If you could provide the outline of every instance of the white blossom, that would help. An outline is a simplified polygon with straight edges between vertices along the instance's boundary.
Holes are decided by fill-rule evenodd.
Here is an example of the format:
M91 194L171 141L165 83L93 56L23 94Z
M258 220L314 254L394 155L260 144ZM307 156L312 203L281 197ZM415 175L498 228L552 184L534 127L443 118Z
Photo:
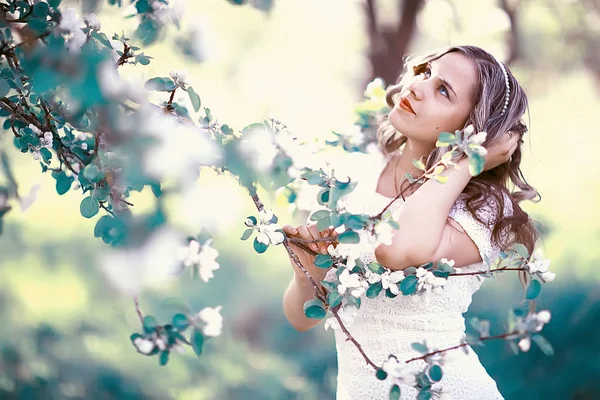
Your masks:
M53 133L48 131L44 133L43 136L40 141L42 147L50 148L52 147L53 137Z
M273 134L265 128L255 128L245 132L241 140L239 150L242 156L258 171L266 171L270 169L276 156L279 152L279 150L275 144Z
M536 317L537 321L542 322L540 323L546 324L550 321L551 317L551 313L547 310L542 310L536 314Z
M539 275L541 279L545 282L551 282L555 280L556 274L552 272L548 271L547 271L540 274Z
M412 387L416 385L416 376L420 371L417 365L413 363L407 363L400 361L394 356L390 356L382 365L382 369L391 377L398 380L403 384L407 386Z
M65 47L71 52L78 52L85 43L87 39L86 34L81 30L82 22L79 18L75 9L73 8L66 8L62 13L61 20L57 28L65 34L66 34L66 38Z
M368 83L366 88L364 92L364 96L373 100L385 97L385 91L384 82L382 78L377 77L372 81Z
M529 336L527 336L523 338L518 342L518 346L521 351L526 352L530 349L531 344L531 340Z
M269 245L269 244L276 245L282 243L285 239L285 235L281 232L281 228L279 225L270 222L274 216L273 212L270 210L260 210L259 213L259 220L257 226L254 228L258 230L257 239L261 243ZM252 223L251 219L249 222L247 223Z
M70 32L80 29L81 25L81 21L78 16L75 8L70 7L63 10L61 14L61 20L58 26L59 29Z
M531 274L539 272L539 273L543 273L548 271L550 264L550 260L544 258L543 249L539 248L532 253L531 261L527 263L527 265Z
M405 276L403 271L395 271L393 272L387 271L381 275L381 281L383 289L385 290L389 289L394 295L399 295L399 288L397 284L403 280Z
M137 337L133 342L134 345L139 352L143 354L149 354L154 349L155 345L152 341L141 337Z
M352 269L356 265L355 260L361 256L361 248L357 244L345 243L339 243L336 248L331 244L327 247L328 253L333 257L341 257L347 259L346 265L348 269Z
M455 263L455 260L451 259L452 260L448 260L447 258L442 258L439 262L447 265L451 267L454 267Z
M100 30L101 28L101 23L96 14L95 13L91 13L84 17L84 21L89 28L96 30Z
M473 124L469 124L464 130L465 137L469 137L473 134L475 129Z
M441 288L448 281L444 278L440 277L436 277L433 272L429 271L422 267L418 267L416 271L416 275L418 279L418 284L417 288L420 292L422 290L426 292L436 289Z
M155 341L155 343L159 350L162 351L166 349L167 347L167 345L165 341L161 338L157 338Z
M351 325L354 321L358 314L359 309L354 306L350 305L342 306L338 311L338 315L342 321L342 322L346 327ZM332 316L325 321L324 325L324 329L327 330L330 328L336 330L340 328L340 326L336 318Z
M101 267L109 282L120 291L131 296L138 295L143 287L154 287L162 284L173 277L172 273L176 268L178 264L176 257L182 239L177 232L166 228L161 228L152 233L140 247L115 248L105 252L101 261Z
M366 281L363 278L362 280L360 275L356 273L352 273L346 268L339 276L338 278L340 282L338 286L338 292L342 295L348 290L350 294L354 297L359 297L365 292L368 285Z
M487 132L483 132L483 131L468 137L470 138L469 139L469 142L474 144L480 146L484 143L487 137Z
M172 70L168 73L176 85L179 87L185 88L189 84L188 80L187 71L185 70Z
M189 267L198 266L200 278L205 282L214 277L214 271L220 268L219 263L215 260L218 256L218 251L211 247L212 239L209 239L201 246L199 242L195 240L191 240L187 246L180 249L177 256L178 260L183 262L185 267Z
M206 307L200 311L197 315L199 319L206 323L203 329L204 335L214 337L221 335L223 323L223 318L220 313L222 306L218 306L214 308L210 307Z
M393 234L393 228L388 222L382 222L375 225L375 230L376 240L378 243L382 243L388 246L392 244Z
M23 212L27 211L30 207L35 201L38 193L42 186L38 183L33 185L32 186L29 193L25 196L21 196L19 200L21 208L22 213ZM0 209L2 206L0 201L0 203Z

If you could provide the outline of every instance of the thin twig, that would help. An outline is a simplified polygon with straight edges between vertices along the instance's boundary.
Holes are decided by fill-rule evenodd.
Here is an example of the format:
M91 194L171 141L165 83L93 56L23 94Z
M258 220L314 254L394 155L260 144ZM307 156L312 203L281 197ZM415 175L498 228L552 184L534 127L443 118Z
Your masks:
M139 305L138 296L134 297L134 301L136 312L140 321L142 324L142 326L144 322L144 318Z

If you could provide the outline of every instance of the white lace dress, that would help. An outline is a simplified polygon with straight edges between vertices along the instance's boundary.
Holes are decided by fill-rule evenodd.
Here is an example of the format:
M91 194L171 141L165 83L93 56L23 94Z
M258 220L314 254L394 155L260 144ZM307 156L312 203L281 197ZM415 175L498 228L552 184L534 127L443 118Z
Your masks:
M431 293L426 300L423 295L405 296L401 294L395 298L388 298L382 293L375 299L368 299L364 294L358 316L348 329L372 361L381 366L391 353L404 361L421 355L411 348L411 343L427 341L428 347L441 349L459 344L465 337L465 322L462 314L466 312L471 302L473 294L480 288L482 281L474 276L449 278L443 293ZM351 342L347 341L343 332L339 329L334 331L338 360L337 400L387 399L391 384L390 379L381 381L376 378L373 371ZM454 350L447 353L443 379L431 389L442 389L450 399L502 399L495 382L487 373L473 350L468 346L468 355L462 350ZM356 212L357 206L365 213L376 214L392 200L375 192L380 173L389 159L379 154L363 154L354 156L363 169L356 190L347 196L348 203L354 206L352 212ZM490 242L491 229L475 220L464 207L464 202L459 198L449 214L467 233L477 246L481 254L494 259L500 250ZM361 234L362 259L366 264L374 260L374 243L370 242L370 235ZM401 385L401 399L415 399L418 393L416 389ZM462 272L484 270L483 263L479 262L462 268ZM403 202L400 198L391 207L396 211ZM513 212L509 201L504 212ZM484 207L481 216L486 216ZM417 361L422 366L426 365L421 361Z

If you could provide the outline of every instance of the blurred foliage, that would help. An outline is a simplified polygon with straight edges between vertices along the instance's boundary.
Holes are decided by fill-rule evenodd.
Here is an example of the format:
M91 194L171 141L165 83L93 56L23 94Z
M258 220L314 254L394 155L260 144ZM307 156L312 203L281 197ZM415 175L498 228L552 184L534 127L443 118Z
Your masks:
M201 360L190 353L173 359L168 368L160 368L156 359L138 357L127 336L140 325L129 299L116 297L95 264L102 243L77 231L92 232L88 221L75 221L69 214L71 206L57 204L53 186L27 214L8 217L0 244L0 399L116 398L247 399L332 398L335 390L335 351L332 337L319 328L299 334L287 323L281 309L281 297L291 273L285 254L254 255L239 239L243 226L221 236L217 244L222 267L208 286L186 279L169 287L168 293L180 295L193 308L208 303L222 305L226 328L217 345L208 345ZM600 193L592 184L598 173L596 124L588 116L600 113L597 93L590 90L595 75L588 76L597 48L588 44L597 40L597 15L593 1L556 1L530 0L520 4L523 56L512 66L531 96L531 144L536 145L536 155L526 160L525 176L543 194L541 204L524 206L540 224L548 254L559 277L546 288L539 302L554 314L544 333L555 349L554 357L546 357L534 345L528 353L515 356L500 341L475 350L507 399L600 399L600 359L592 356L600 352L597 330L600 319L597 264L600 258L597 204ZM227 26L226 42L231 53L216 72L209 66L199 67L197 78L207 90L210 105L216 103L217 115L234 116L239 121L260 119L280 101L284 82L295 98L284 113L295 114L295 125L317 136L320 127L347 121L353 99L345 99L363 87L362 80L368 73L362 64L348 61L362 51L356 15L347 10L341 19L328 5L313 3L293 6L283 1L272 10L267 39L256 26L266 23L238 15L223 6L206 6L217 25ZM414 51L459 40L500 47L502 15L491 12L478 15L483 7L491 10L491 2L444 1L429 1L422 11ZM516 278L487 282L475 296L468 315L492 320L492 332L503 330L504 306L522 295ZM278 34L288 38L290 33L299 37L285 48L293 69L283 64L252 66L253 56L269 50ZM152 292L142 300L143 310L165 318L172 310L164 300L165 292ZM156 45L151 52L159 69L171 64L170 50ZM123 20L108 6L100 14L103 23L118 30ZM335 78L326 83L322 60L337 56ZM20 175L30 182L40 172L19 159ZM328 34L345 50L327 54ZM336 103L327 117L312 115L325 104ZM380 12L389 17L395 1L380 2ZM304 28L285 24L296 20L309 21ZM350 31L357 36L343 42L339 36ZM311 54L313 63L296 60ZM576 135L577 140L566 141L564 135ZM286 70L283 79L273 69ZM297 82L289 82L291 74L298 74ZM265 80L274 80L272 86L261 86ZM575 178L571 168L580 168ZM302 31L310 25L315 32ZM253 43L240 51L234 49Z

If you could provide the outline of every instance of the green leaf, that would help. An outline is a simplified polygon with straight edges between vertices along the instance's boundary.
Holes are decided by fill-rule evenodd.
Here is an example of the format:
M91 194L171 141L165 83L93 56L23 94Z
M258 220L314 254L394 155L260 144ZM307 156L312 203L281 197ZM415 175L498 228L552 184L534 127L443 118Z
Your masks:
M339 235L337 238L339 243L342 243L355 244L360 242L360 238L358 233L354 231L350 230L347 230Z
M143 319L143 328L146 333L150 333L154 332L159 325L159 323L155 316L150 315L146 315Z
M438 141L450 144L454 143L455 139L456 141L456 136L453 134L446 132L442 132L438 137Z
M333 261L330 255L328 254L317 254L315 258L314 265L320 268L326 269L331 267L333 265Z
M316 299L312 299L305 302L303 306L305 316L309 318L316 319L323 319L326 315L325 307L321 301Z
M422 389L417 396L417 400L429 400L433 397L432 396L431 392L427 389Z
M442 369L439 365L435 364L429 368L428 374L430 379L434 382L438 382L442 379L443 375L443 373Z
M391 387L389 394L389 400L398 400L400 399L401 391L399 385L395 384Z
M331 308L335 307L340 304L341 304L343 297L340 293L336 291L331 291L327 296L327 301L328 303Z
M542 352L546 355L550 356L554 355L554 350L552 346L548 340L542 336L536 334L531 337L531 338L538 346Z
M145 89L149 90L162 91L171 92L177 87L173 81L169 78L156 77L148 80L144 85Z
M378 380L382 380L382 381L386 379L388 375L383 369L378 369L376 373L376 377Z
M100 180L103 176L99 169L96 165L92 164L88 164L83 170L83 176L87 179L93 182L96 182Z
M418 281L417 277L413 275L409 276L408 276L402 280L400 284L400 288L401 292L405 295L410 295L416 293L417 289Z
M513 248L519 255L525 259L529 259L529 254L527 248L522 244L518 243L516 244L515 244Z
M67 176L64 171L61 171L61 172L57 174L53 173L52 175L55 177L56 181L56 190L59 195L62 195L66 193L70 190L72 183L75 179L71 176Z
M47 0L48 3L51 7L56 9L60 4L61 2L61 0Z
M169 350L165 350L160 353L159 362L160 365L163 366L167 364L169 360Z
M415 343L411 343L411 347L416 351L422 354L427 354L429 351L428 347L422 343L414 342Z
M88 196L81 201L80 206L80 212L83 217L87 218L91 218L97 214L99 210L99 203L96 199L91 196Z
M48 149L44 147L40 149L40 154L41 154L44 161L45 162L49 164L49 163L52 158L52 154L49 149Z
M425 166L423 162L419 160L413 160L412 163L414 166L420 170L426 171L425 170Z
M368 268L373 272L379 274L381 274L385 272L385 268L377 262L373 261L374 262L369 263Z
M333 291L337 289L337 284L334 282L322 280L321 282L320 282L323 287L330 291Z
M318 221L322 219L330 216L331 212L328 210L318 210L311 215L310 218L311 221Z
M203 334L199 331L195 329L192 333L191 339L192 347L194 351L197 356L200 356L202 352L204 342L204 338Z
M480 174L483 170L485 163L485 158L482 156L476 153L472 153L469 157L469 163L468 168L471 175L472 176L476 176Z
M542 286L540 282L537 280L532 280L529 284L527 288L526 295L526 299L531 300L535 299L540 294Z
M265 252L269 246L268 244L265 244L261 242L259 242L257 238L255 238L254 243L254 248L257 253L261 254Z
M327 229L331 224L331 222L329 217L325 217L325 218L319 220L317 224L317 228L319 231L323 231Z
M376 298L379 294L381 291L383 287L381 282L379 282L372 285L367 289L366 294L367 298L372 299Z
M253 229L249 228L244 231L240 239L242 240L246 240L252 235Z
M345 224L347 229L359 230L364 228L366 222L361 216L357 215L351 215L346 219Z
M186 330L189 325L189 322L187 316L181 313L178 313L173 316L172 320L173 326L174 326L180 331Z
M188 95L195 111L196 112L198 112L201 106L201 101L199 96L190 85L187 89Z
M8 83L5 79L0 79L0 97L6 97L10 89L10 85Z
M221 132L225 135L231 135L233 134L233 130L227 125L225 124L221 126Z
M138 13L139 14L145 13L149 11L150 10L150 6L148 0L137 0L135 6Z

